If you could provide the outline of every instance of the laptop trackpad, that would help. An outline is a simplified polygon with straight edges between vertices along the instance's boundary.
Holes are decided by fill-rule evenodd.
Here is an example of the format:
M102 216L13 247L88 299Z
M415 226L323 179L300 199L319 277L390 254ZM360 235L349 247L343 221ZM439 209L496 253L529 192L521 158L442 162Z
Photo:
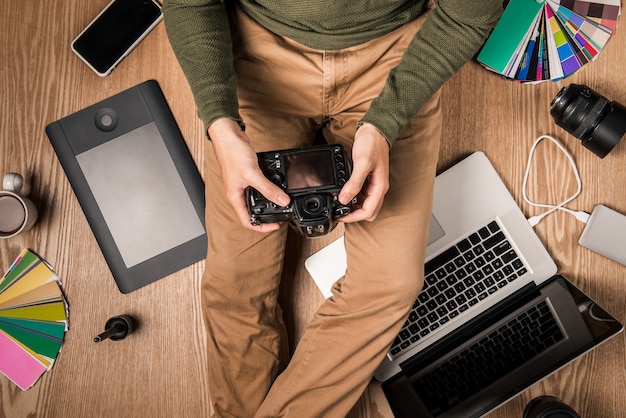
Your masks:
M436 218L433 213L431 215L429 227L429 232L427 245L431 246L430 245L444 236L445 232Z

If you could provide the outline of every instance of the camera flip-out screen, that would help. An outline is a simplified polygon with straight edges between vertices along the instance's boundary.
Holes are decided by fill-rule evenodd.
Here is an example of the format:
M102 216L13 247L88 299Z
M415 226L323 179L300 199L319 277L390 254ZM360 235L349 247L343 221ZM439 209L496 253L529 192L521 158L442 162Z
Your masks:
M334 167L333 156L330 150L325 149L312 152L303 152L293 153L285 155L284 159L286 178L286 186L289 191L294 191L302 189L317 187L324 187L334 185Z

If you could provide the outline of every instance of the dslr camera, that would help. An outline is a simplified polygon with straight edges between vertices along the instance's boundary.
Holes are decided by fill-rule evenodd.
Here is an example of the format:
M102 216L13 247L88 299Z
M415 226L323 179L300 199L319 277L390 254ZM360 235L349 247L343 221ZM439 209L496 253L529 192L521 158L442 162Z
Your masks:
M350 211L350 206L341 204L338 199L339 192L351 174L351 166L342 145L322 145L310 147L257 153L260 167L265 176L284 190L292 199L288 206L279 206L268 200L254 188L248 187L246 191L246 199L252 225L259 225L263 223L288 222L305 237L317 237L325 235L334 229L337 224L336 219L347 215Z

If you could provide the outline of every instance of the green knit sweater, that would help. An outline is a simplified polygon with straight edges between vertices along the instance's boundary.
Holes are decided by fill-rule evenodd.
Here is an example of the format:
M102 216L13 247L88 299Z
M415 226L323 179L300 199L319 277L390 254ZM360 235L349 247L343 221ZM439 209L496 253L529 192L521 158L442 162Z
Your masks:
M398 66L390 72L383 89L361 121L371 123L383 133L391 145L403 127L433 94L478 51L502 12L502 0L439 0L437 8L433 11L411 43ZM308 47L323 50L335 50L355 45L379 37L416 18L426 9L428 0L313 0L297 1L275 0L238 0L240 7L257 22L272 32L288 37ZM219 0L163 0L163 10L167 33L175 53L192 89L200 117L207 128L217 118L228 117L243 124L239 113L228 20L224 4Z

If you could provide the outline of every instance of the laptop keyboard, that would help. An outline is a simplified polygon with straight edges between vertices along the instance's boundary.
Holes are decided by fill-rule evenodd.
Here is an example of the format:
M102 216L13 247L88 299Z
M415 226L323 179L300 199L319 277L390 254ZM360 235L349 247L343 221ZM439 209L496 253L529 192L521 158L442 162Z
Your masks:
M397 358L430 333L445 325L468 309L488 299L510 283L526 273L527 269L506 237L496 220L470 234L455 245L425 264L425 277L424 286L415 303L406 322L394 342L389 352L391 359Z
M413 387L424 404L434 417L438 416L469 398L515 369L543 352L564 338L562 333L547 303L542 301L519 315L426 374L413 383Z

